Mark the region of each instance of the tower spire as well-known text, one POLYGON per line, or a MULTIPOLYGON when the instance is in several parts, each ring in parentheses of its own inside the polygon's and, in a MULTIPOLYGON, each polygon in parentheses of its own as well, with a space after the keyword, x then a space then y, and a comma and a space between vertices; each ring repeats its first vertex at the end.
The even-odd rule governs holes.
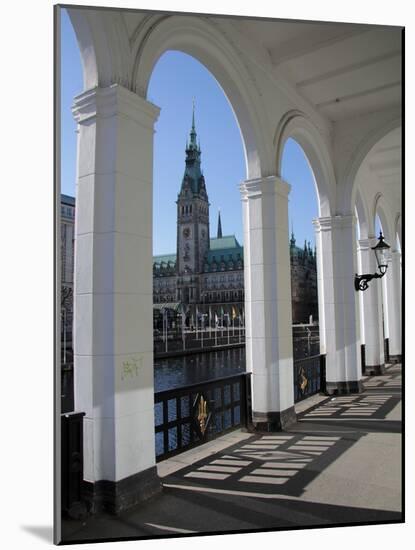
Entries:
POLYGON ((221 219, 220 210, 219 208, 218 215, 218 221, 217 236, 218 240, 220 238, 222 238, 222 232, 221 219))
POLYGON ((190 147, 196 150, 197 150, 197 146, 196 137, 197 135, 195 127, 195 101, 193 97, 192 106, 192 123, 190 135, 190 147))
POLYGON ((291 247, 295 247, 296 240, 294 235, 293 226, 293 222, 291 222, 291 234, 290 245, 291 247))
POLYGON ((192 104, 192 130, 195 130, 195 116, 194 118, 195 112, 195 100, 193 97, 192 104))

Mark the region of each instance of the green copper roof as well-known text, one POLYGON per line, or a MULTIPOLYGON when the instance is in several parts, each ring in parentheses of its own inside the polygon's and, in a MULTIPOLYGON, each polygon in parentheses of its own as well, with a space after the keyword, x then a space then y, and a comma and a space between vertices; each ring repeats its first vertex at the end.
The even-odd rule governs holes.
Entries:
POLYGON ((229 236, 224 236, 220 238, 210 238, 210 250, 227 249, 243 249, 239 243, 234 235, 227 235, 229 236))
POLYGON ((229 235, 221 238, 210 239, 210 249, 208 252, 207 259, 208 263, 212 263, 214 258, 218 264, 222 259, 226 262, 232 258, 232 261, 236 262, 239 259, 243 259, 243 247, 239 243, 234 235, 229 235))
POLYGON ((153 256, 153 263, 157 263, 161 264, 162 262, 166 263, 171 262, 176 263, 176 254, 168 254, 166 255, 159 255, 153 256))

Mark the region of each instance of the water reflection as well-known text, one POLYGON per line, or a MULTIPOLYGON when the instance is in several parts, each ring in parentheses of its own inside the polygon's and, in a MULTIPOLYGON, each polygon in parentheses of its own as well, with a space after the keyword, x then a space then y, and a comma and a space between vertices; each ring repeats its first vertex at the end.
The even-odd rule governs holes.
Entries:
POLYGON ((240 373, 246 371, 245 360, 245 347, 204 353, 199 354, 155 360, 154 365, 154 378, 155 392, 161 391, 218 378, 240 373))

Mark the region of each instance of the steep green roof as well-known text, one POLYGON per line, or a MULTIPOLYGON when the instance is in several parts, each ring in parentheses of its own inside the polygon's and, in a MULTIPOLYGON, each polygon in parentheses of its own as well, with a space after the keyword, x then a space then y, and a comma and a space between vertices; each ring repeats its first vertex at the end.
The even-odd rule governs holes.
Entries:
POLYGON ((166 255, 159 255, 153 256, 153 263, 159 263, 159 264, 163 262, 166 263, 171 262, 176 263, 176 254, 168 254, 166 255))
POLYGON ((229 235, 221 238, 210 238, 210 250, 229 249, 243 249, 239 243, 234 235, 229 235))
POLYGON ((235 263, 239 259, 243 259, 243 247, 239 243, 234 235, 230 235, 220 238, 210 239, 210 249, 208 252, 207 259, 208 263, 213 262, 214 257, 216 262, 220 262, 222 255, 225 262, 229 261, 230 256, 235 263))

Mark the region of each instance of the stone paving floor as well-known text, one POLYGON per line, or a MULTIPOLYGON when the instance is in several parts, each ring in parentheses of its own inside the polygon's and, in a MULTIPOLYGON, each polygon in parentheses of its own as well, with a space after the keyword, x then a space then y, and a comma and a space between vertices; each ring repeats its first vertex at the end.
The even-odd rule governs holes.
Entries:
POLYGON ((307 526, 349 525, 365 523, 402 522, 401 435, 401 366, 389 366, 385 375, 365 378, 365 390, 362 394, 332 397, 316 396, 296 405, 298 421, 289 431, 263 435, 237 431, 158 464, 158 471, 164 488, 161 494, 119 516, 99 515, 83 521, 66 520, 63 524, 63 542, 86 542, 92 540, 104 540, 248 531, 264 529, 286 529, 307 526))

